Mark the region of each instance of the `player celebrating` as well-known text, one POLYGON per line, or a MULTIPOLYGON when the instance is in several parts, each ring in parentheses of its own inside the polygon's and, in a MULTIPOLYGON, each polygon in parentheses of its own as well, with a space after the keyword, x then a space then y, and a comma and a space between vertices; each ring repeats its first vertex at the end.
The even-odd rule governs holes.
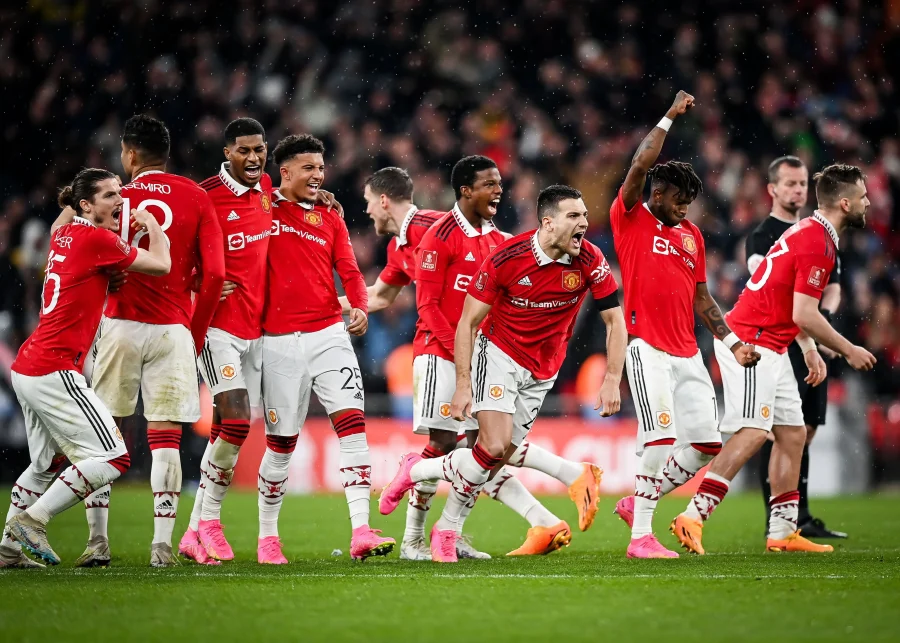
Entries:
MULTIPOLYGON (((453 484, 446 506, 431 535, 433 560, 456 563, 457 526, 463 513, 484 486, 492 470, 524 441, 546 396, 555 381, 579 307, 589 288, 598 301, 608 334, 609 368, 600 392, 598 406, 605 416, 617 412, 620 404, 619 386, 623 367, 626 337, 624 322, 616 294, 616 283, 600 250, 583 239, 587 228, 587 211, 579 191, 567 186, 551 186, 540 193, 538 201, 539 230, 508 239, 489 255, 468 290, 454 345, 457 385, 451 405, 451 416, 461 421, 476 414, 480 431, 474 449, 458 449, 439 459, 424 459, 416 453, 403 456, 400 469, 381 497, 381 513, 390 513, 399 503, 403 493, 419 481, 442 478, 453 484), (475 377, 472 381, 472 361, 475 365, 475 377), (476 346, 475 334, 481 327, 476 346)), ((552 533, 554 549, 568 544, 572 533, 562 521, 552 533)))
MULTIPOLYGON (((150 478, 154 499, 154 532, 151 548, 151 566, 164 567, 178 564, 170 547, 181 488, 182 475, 179 449, 182 423, 198 421, 200 414, 195 347, 202 347, 225 280, 221 230, 208 194, 192 181, 166 172, 171 138, 163 122, 143 114, 127 119, 122 138, 122 166, 132 181, 122 188, 125 217, 121 227, 123 239, 136 247, 145 247, 149 239, 142 230, 129 237, 128 213, 132 208, 151 211, 159 223, 169 247, 173 269, 163 278, 135 275, 110 295, 94 350, 91 386, 121 427, 121 419, 133 414, 141 391, 152 459, 150 478), (193 314, 191 294, 192 272, 201 271, 203 278, 193 314)), ((101 488, 85 500, 91 531, 86 550, 76 566, 108 566, 110 555, 106 530, 110 487, 101 488)))
POLYGON ((52 517, 79 503, 96 489, 112 482, 128 469, 131 462, 121 435, 109 413, 86 382, 81 370, 101 317, 111 270, 128 270, 153 275, 167 275, 171 265, 166 239, 154 217, 146 211, 133 210, 134 226, 145 231, 150 243, 148 251, 131 246, 115 234, 124 203, 116 176, 107 170, 83 169, 59 195, 60 207, 72 207, 76 217, 53 232, 41 300, 41 316, 37 328, 22 346, 12 366, 12 384, 23 411, 32 463, 16 482, 0 549, 0 567, 42 567, 26 557, 14 541, 52 565, 61 562, 47 540, 46 525, 52 517), (51 486, 50 481, 62 463, 61 455, 72 463, 51 486))
MULTIPOLYGON (((694 331, 695 312, 715 336, 722 340, 730 335, 719 308, 707 289, 705 247, 701 230, 686 218, 689 205, 703 188, 691 165, 674 161, 654 166, 672 121, 692 107, 695 98, 680 90, 665 117, 643 140, 633 158, 628 174, 611 208, 611 224, 624 282, 626 324, 630 338, 627 359, 628 378, 638 412, 638 470, 635 480, 635 494, 619 500, 615 511, 632 528, 632 538, 626 551, 629 558, 678 558, 678 554, 663 547, 652 533, 652 519, 659 497, 688 481, 720 451, 722 441, 718 430, 715 392, 700 353, 694 331), (651 184, 651 196, 647 202, 640 202, 648 176, 651 184)), ((728 344, 740 366, 752 366, 759 358, 752 348, 734 340, 728 344)))
MULTIPOLYGON (((798 157, 784 156, 773 161, 768 168, 768 190, 773 202, 771 214, 747 238, 746 253, 750 275, 764 260, 765 256, 779 238, 793 225, 799 221, 799 212, 806 204, 808 192, 808 170, 798 157)), ((816 538, 845 538, 848 534, 828 529, 821 519, 811 517, 808 507, 809 446, 819 425, 824 424, 827 408, 828 378, 817 386, 810 386, 805 380, 807 369, 801 347, 795 342, 788 347, 788 354, 798 386, 807 436, 800 467, 798 528, 804 536, 816 538)), ((840 275, 840 257, 838 256, 829 281, 823 291, 820 310, 828 321, 839 306, 841 296, 840 275)), ((767 526, 770 493, 769 470, 773 442, 770 438, 763 444, 759 466, 766 511, 767 526)), ((819 348, 824 356, 835 357, 829 350, 819 348)))
POLYGON ((259 469, 259 505, 260 527, 258 555, 259 563, 286 564, 276 526, 287 480, 289 462, 308 411, 310 392, 314 390, 330 418, 339 439, 341 479, 349 508, 352 531, 350 553, 352 560, 389 554, 396 542, 369 527, 371 460, 365 432, 364 395, 359 365, 347 334, 363 335, 367 329, 367 297, 365 283, 354 256, 346 225, 341 217, 314 203, 324 178, 323 142, 309 135, 291 136, 279 142, 273 153, 281 175, 281 186, 275 193, 275 207, 268 261, 267 303, 263 320, 262 360, 267 448, 259 469), (350 324, 344 325, 333 276, 336 269, 351 303, 350 324))
POLYGON ((703 555, 702 526, 727 493, 730 482, 749 458, 760 449, 771 431, 774 437, 770 468, 771 494, 766 550, 772 552, 833 552, 831 545, 818 545, 801 536, 798 527, 798 482, 806 430, 803 421, 802 404, 790 360, 785 351, 797 337, 808 369, 806 383, 815 387, 825 379, 826 367, 816 348, 816 341, 844 357, 855 370, 871 370, 876 360, 866 349, 852 344, 834 330, 819 310, 819 301, 836 264, 839 236, 846 228, 863 228, 869 203, 862 171, 855 166, 831 165, 815 176, 819 210, 784 233, 767 253, 726 318, 734 329, 734 335, 715 342, 716 357, 721 367, 726 405, 721 431, 734 434, 711 465, 707 475, 685 511, 673 522, 675 535, 688 550, 703 555), (745 372, 729 359, 727 343, 736 337, 755 342, 762 356, 757 367, 745 372))

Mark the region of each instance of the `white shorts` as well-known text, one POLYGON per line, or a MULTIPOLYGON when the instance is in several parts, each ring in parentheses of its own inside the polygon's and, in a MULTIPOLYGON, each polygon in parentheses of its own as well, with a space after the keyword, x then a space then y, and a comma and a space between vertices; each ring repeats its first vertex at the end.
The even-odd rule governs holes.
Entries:
POLYGON ((204 347, 197 359, 200 371, 213 397, 222 392, 243 389, 247 390, 250 406, 255 407, 260 406, 262 354, 262 338, 251 340, 241 339, 222 330, 210 327, 208 331, 204 347))
POLYGON ((780 354, 763 347, 755 346, 762 358, 753 368, 745 368, 738 363, 733 354, 721 341, 715 339, 715 353, 722 376, 725 400, 725 409, 721 427, 722 433, 734 433, 745 427, 771 431, 773 425, 794 426, 803 426, 802 402, 799 393, 798 386, 788 353, 780 354))
POLYGON ((357 359, 343 321, 316 332, 279 335, 264 335, 262 339, 262 384, 267 434, 289 436, 297 435, 306 419, 311 391, 315 391, 316 395, 328 414, 347 409, 364 410, 364 395, 362 379, 357 359))
POLYGON ((11 380, 24 415, 31 462, 38 471, 46 471, 57 454, 64 454, 74 464, 87 459, 112 460, 127 453, 123 439, 111 415, 79 372, 68 370, 55 372, 42 376, 28 376, 12 371, 11 380))
POLYGON ((673 438, 679 443, 713 443, 722 441, 718 428, 717 400, 710 376, 699 351, 692 357, 677 357, 655 348, 643 340, 635 337, 629 344, 626 355, 626 369, 638 420, 637 454, 642 454, 644 445, 659 440, 673 438))
POLYGON ((143 401, 143 414, 148 421, 195 422, 200 418, 199 388, 194 344, 190 331, 181 324, 159 325, 112 318, 103 318, 91 353, 93 360, 90 378, 92 388, 114 417, 126 417, 134 413, 140 391, 143 401))
POLYGON ((450 415, 450 405, 456 386, 456 372, 454 363, 434 355, 420 355, 415 357, 413 364, 414 433, 427 436, 431 429, 450 431, 457 435, 461 435, 468 431, 478 430, 477 422, 473 419, 467 418, 462 422, 455 421, 450 415))
POLYGON ((517 363, 483 335, 478 335, 473 356, 472 372, 473 402, 472 408, 473 414, 483 410, 497 411, 513 415, 513 433, 511 443, 517 446, 521 445, 531 428, 547 394, 553 387, 556 377, 545 380, 535 379, 532 373, 517 363))

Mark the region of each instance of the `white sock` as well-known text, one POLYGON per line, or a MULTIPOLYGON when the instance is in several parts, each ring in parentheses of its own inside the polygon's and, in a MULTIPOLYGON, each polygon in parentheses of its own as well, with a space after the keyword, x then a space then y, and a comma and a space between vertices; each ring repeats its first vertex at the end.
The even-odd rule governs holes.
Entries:
POLYGON ((30 516, 42 524, 46 525, 52 517, 73 506, 83 500, 95 490, 114 481, 121 475, 119 469, 105 461, 87 459, 69 467, 62 472, 59 477, 48 489, 27 511, 30 516))
POLYGON ((654 445, 645 447, 639 461, 637 473, 635 477, 634 516, 632 530, 632 539, 637 539, 652 533, 652 518, 660 496, 660 488, 662 481, 662 473, 666 460, 671 452, 673 445, 654 445))
POLYGON ((340 448, 339 460, 341 481, 343 485, 348 506, 352 529, 356 529, 369 523, 371 478, 371 458, 365 433, 358 433, 339 438, 340 448))
POLYGON ((707 472, 698 489, 685 510, 686 515, 696 520, 706 521, 724 498, 730 486, 729 480, 712 472, 707 472))
POLYGON ((580 463, 576 463, 565 459, 537 445, 525 439, 509 459, 509 464, 516 467, 523 467, 538 470, 560 481, 567 486, 571 486, 584 471, 584 466, 580 463))
POLYGON ((786 538, 797 530, 799 506, 799 492, 795 490, 780 495, 771 497, 769 501, 770 511, 768 538, 780 540, 786 538))
POLYGON ((89 540, 100 538, 108 539, 108 519, 111 494, 111 485, 105 485, 94 492, 84 500, 84 505, 86 509, 86 516, 89 528, 89 540))
MULTIPOLYGON (((453 476, 449 495, 440 519, 436 522, 439 530, 458 530, 462 514, 466 505, 470 503, 472 498, 477 495, 487 481, 491 467, 484 468, 473 455, 474 449, 457 449, 444 458, 449 469, 452 465, 453 476)), ((476 445, 475 449, 480 449, 480 445, 476 445)))
POLYGON ((713 454, 700 452, 690 443, 677 445, 667 460, 663 473, 663 479, 661 487, 661 494, 666 495, 676 488, 681 486, 694 477, 696 473, 713 459, 713 454))
POLYGON ((438 480, 418 482, 411 491, 407 508, 406 523, 403 539, 407 541, 412 541, 424 537, 424 529, 430 507, 438 486, 438 480))
POLYGON ((213 445, 206 463, 205 478, 205 492, 200 516, 200 520, 219 520, 221 516, 221 505, 233 478, 234 470, 241 447, 224 440, 219 436, 213 445))
POLYGON ((267 447, 259 467, 258 482, 259 538, 278 536, 278 520, 284 497, 292 452, 284 453, 275 451, 267 447))
POLYGON ((452 475, 449 471, 448 467, 449 459, 461 450, 457 449, 447 455, 439 458, 423 459, 416 463, 410 470, 411 479, 416 482, 443 480, 450 482, 452 479, 452 475))
MULTIPOLYGON (((33 465, 29 465, 16 481, 11 492, 11 503, 4 524, 17 515, 31 507, 46 491, 55 476, 55 471, 39 472, 34 469, 33 465)), ((0 546, 17 549, 21 549, 21 544, 9 538, 4 529, 0 546)))
POLYGON ((206 469, 208 465, 207 461, 212 450, 213 443, 208 441, 204 453, 201 459, 200 472, 200 477, 189 521, 189 529, 197 532, 201 513, 206 486, 206 469))
POLYGON ((507 506, 527 520, 532 527, 539 526, 549 527, 558 524, 560 520, 542 505, 507 468, 503 467, 493 479, 486 483, 482 490, 485 494, 507 506))
POLYGON ((456 527, 456 531, 458 535, 461 535, 464 527, 465 522, 474 507, 479 495, 475 494, 464 504, 460 510, 459 517, 456 527))
POLYGON ((154 533, 152 543, 163 543, 171 546, 172 534, 175 524, 179 499, 182 485, 182 472, 179 448, 151 448, 151 455, 152 459, 150 479, 154 502, 154 533))

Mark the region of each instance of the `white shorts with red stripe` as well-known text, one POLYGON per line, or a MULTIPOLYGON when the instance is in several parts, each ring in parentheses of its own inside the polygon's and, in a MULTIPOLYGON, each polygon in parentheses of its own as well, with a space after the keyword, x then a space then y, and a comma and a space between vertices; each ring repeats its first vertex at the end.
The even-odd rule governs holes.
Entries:
POLYGON ((434 355, 420 355, 415 357, 413 364, 413 395, 414 415, 413 432, 420 435, 428 435, 431 429, 442 430, 461 435, 468 431, 478 430, 477 422, 469 417, 462 422, 455 421, 450 415, 450 404, 456 388, 456 372, 454 363, 434 355))
POLYGON ((56 455, 63 454, 74 464, 87 459, 112 460, 128 453, 122 436, 109 412, 86 382, 82 374, 66 369, 41 376, 28 376, 12 371, 11 376, 13 387, 24 415, 29 450, 32 463, 38 471, 47 471, 56 455))

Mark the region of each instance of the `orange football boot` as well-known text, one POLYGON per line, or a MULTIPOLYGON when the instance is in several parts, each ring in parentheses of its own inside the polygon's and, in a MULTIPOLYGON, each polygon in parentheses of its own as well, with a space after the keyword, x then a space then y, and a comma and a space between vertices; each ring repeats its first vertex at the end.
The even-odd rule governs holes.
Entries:
POLYGON ((569 498, 576 504, 578 513, 580 530, 585 531, 592 525, 598 509, 599 489, 602 476, 602 469, 594 464, 582 463, 584 469, 582 473, 568 489, 569 498))
POLYGON ((670 525, 670 531, 678 540, 683 547, 690 552, 700 555, 704 555, 705 551, 702 545, 702 534, 703 524, 702 520, 692 518, 683 513, 677 516, 670 525))
POLYGON ((569 546, 572 536, 569 525, 563 520, 551 527, 538 526, 530 528, 527 533, 526 541, 519 548, 508 553, 507 556, 546 555, 564 546, 569 546))
POLYGON ((813 542, 801 536, 799 530, 794 532, 784 539, 775 539, 767 538, 766 552, 805 552, 824 553, 833 552, 833 547, 830 545, 821 545, 813 542))

